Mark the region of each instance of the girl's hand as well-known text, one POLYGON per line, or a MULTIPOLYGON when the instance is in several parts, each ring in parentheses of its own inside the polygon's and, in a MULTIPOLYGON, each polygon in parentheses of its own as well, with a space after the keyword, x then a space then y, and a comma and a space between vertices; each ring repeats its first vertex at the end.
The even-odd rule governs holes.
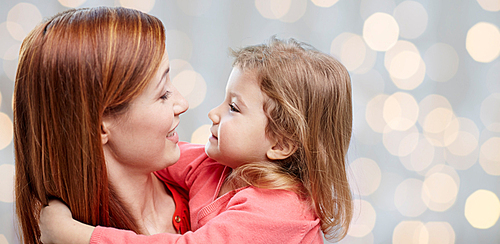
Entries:
POLYGON ((41 240, 44 244, 59 243, 89 243, 94 227, 84 224, 73 219, 71 212, 65 204, 58 200, 51 200, 48 206, 42 208, 40 215, 40 221, 39 225, 41 233, 41 240))

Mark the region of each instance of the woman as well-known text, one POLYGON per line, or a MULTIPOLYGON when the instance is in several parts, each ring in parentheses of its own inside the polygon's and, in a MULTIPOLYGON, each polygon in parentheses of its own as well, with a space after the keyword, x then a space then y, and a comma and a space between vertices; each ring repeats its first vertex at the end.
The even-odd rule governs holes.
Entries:
POLYGON ((49 199, 55 198, 60 199, 70 207, 74 218, 91 225, 100 225, 128 229, 144 234, 186 232, 186 226, 175 228, 173 223, 187 221, 187 216, 180 217, 181 212, 186 212, 178 192, 173 186, 162 182, 152 173, 173 164, 179 159, 178 136, 174 130, 179 122, 179 115, 187 110, 188 104, 171 83, 169 77, 169 62, 165 47, 165 32, 161 21, 152 16, 130 9, 101 7, 92 9, 70 10, 54 16, 37 27, 27 36, 22 45, 15 87, 14 117, 16 170, 15 180, 16 210, 24 243, 40 243, 38 220, 41 207, 48 204, 49 199), (175 222, 165 216, 174 216, 175 222))

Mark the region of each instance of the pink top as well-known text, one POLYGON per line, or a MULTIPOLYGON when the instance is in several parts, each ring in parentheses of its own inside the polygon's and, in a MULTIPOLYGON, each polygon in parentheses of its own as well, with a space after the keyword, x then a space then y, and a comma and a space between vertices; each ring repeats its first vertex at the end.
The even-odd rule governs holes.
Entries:
POLYGON ((204 151, 204 146, 184 143, 180 143, 181 153, 181 160, 169 168, 156 172, 156 174, 160 179, 173 181, 189 191, 189 205, 192 231, 188 231, 183 235, 165 233, 148 236, 138 235, 133 232, 98 226, 94 231, 90 240, 90 244, 99 243, 288 243, 323 243, 319 220, 308 206, 308 204, 291 191, 281 190, 260 189, 251 186, 237 189, 217 198, 222 183, 229 172, 228 168, 208 158, 204 151))

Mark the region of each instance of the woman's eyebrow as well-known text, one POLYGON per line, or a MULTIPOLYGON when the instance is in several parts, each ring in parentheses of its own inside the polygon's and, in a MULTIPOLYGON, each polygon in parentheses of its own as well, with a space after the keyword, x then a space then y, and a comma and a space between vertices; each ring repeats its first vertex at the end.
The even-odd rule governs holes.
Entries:
POLYGON ((164 80, 164 79, 169 72, 170 71, 170 67, 168 67, 164 73, 159 81, 159 84, 158 82, 157 87, 161 84, 162 80, 164 80))

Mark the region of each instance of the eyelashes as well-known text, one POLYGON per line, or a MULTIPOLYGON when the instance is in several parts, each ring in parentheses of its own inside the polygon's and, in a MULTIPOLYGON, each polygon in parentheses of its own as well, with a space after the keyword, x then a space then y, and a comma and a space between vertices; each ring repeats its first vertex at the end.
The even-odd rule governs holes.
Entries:
POLYGON ((164 95, 159 98, 161 99, 166 100, 171 97, 172 92, 168 91, 164 94, 164 95))
POLYGON ((229 103, 230 111, 233 112, 240 112, 240 111, 236 105, 234 104, 236 103, 229 103))

